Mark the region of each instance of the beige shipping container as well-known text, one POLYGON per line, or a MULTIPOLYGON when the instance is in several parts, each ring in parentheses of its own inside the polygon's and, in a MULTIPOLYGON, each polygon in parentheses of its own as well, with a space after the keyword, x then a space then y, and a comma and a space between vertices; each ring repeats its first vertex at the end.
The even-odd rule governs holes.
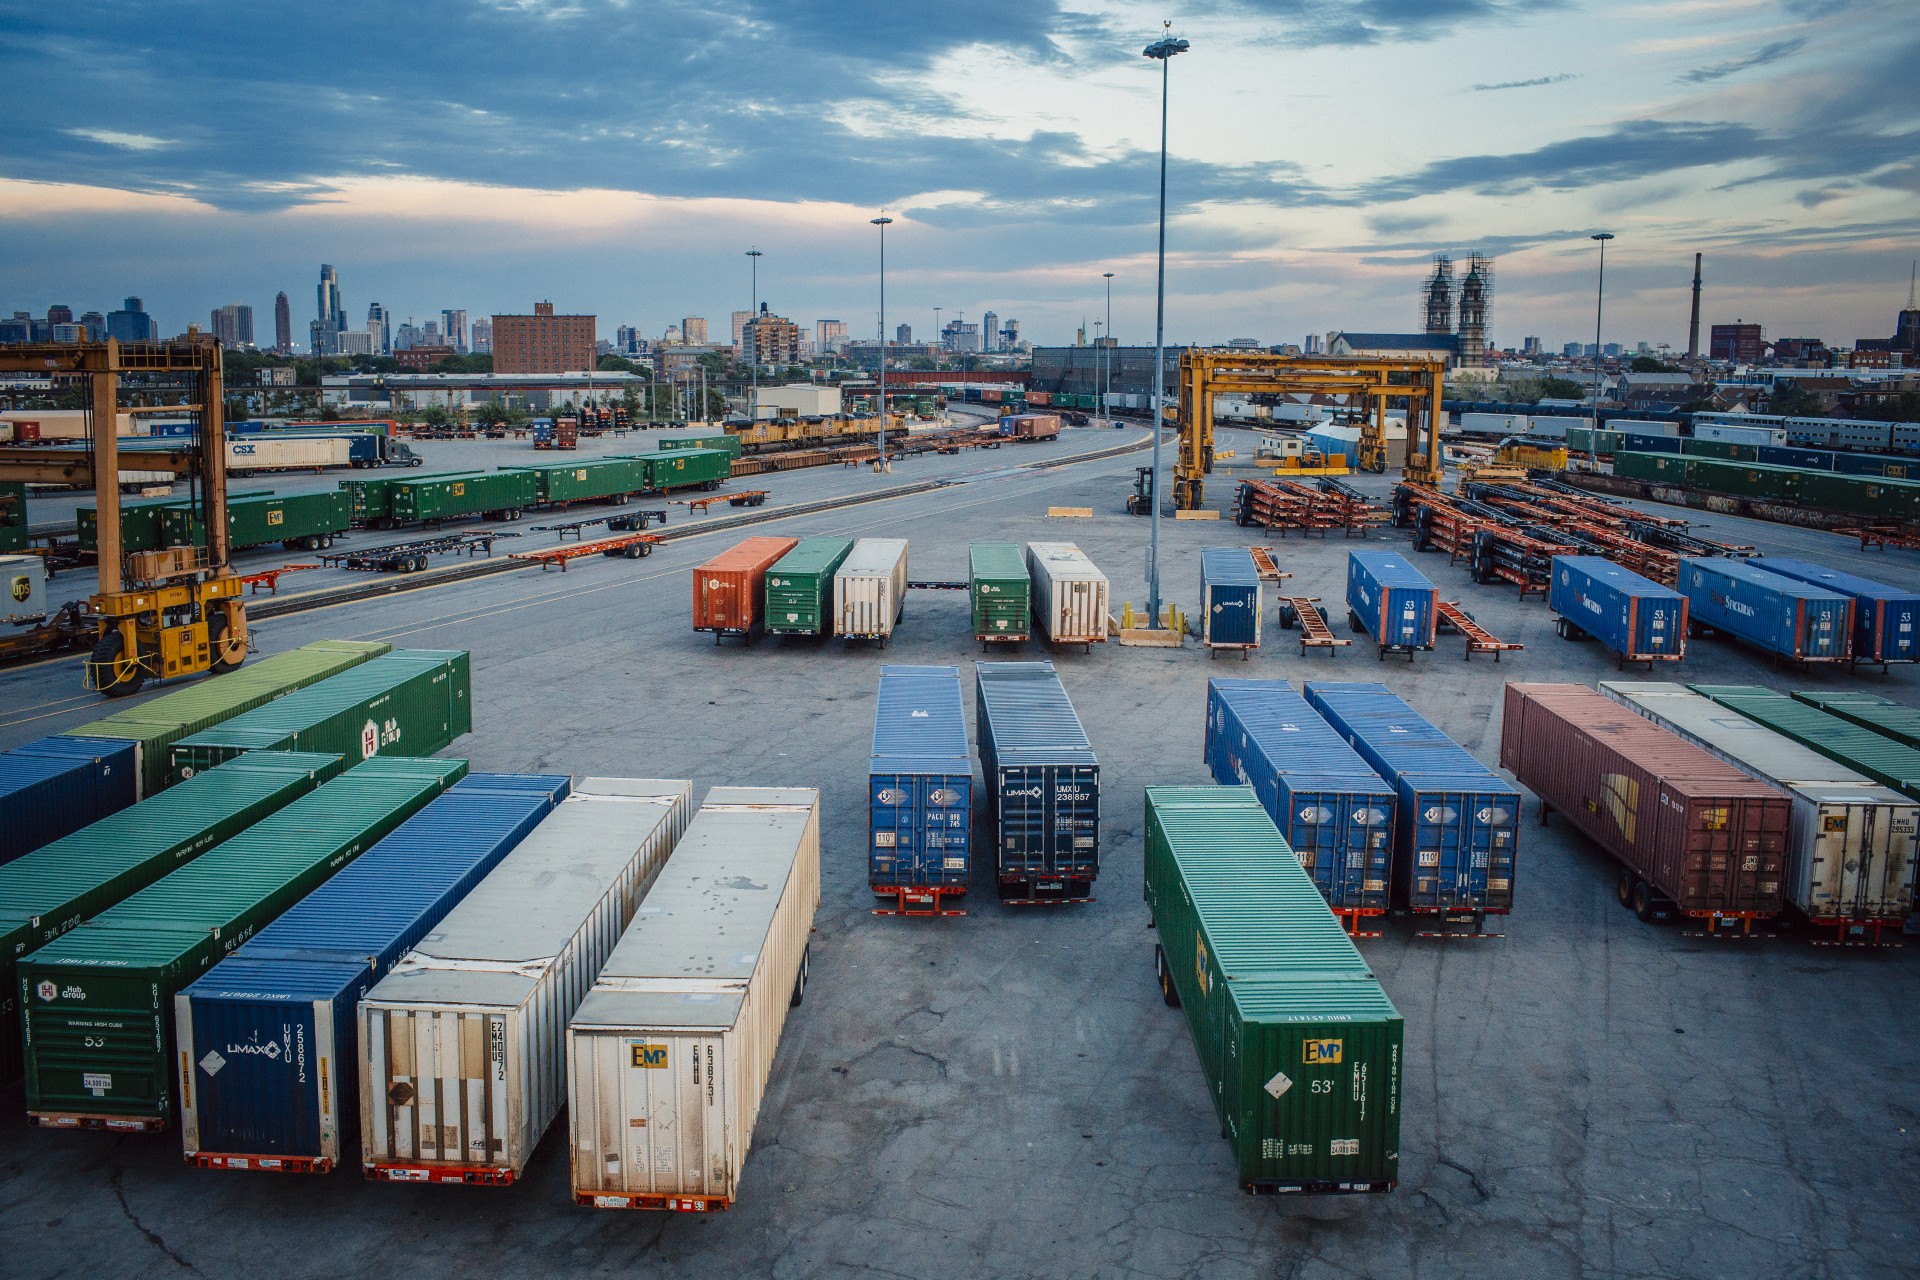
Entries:
POLYGON ((860 538, 834 575, 834 635, 842 637, 887 640, 903 613, 908 581, 908 542, 904 539, 860 538))
POLYGON ((684 831, 691 806, 690 781, 587 778, 366 996, 360 1004, 362 1161, 366 1176, 379 1180, 500 1186, 516 1180, 566 1097, 564 1027, 684 831))
POLYGON ((1033 585, 1033 603, 1036 625, 1053 645, 1102 643, 1106 638, 1111 603, 1108 580, 1074 543, 1027 543, 1027 558, 1033 585))
POLYGON ((726 1208, 735 1200, 787 1013, 803 997, 809 937, 820 896, 819 792, 808 789, 715 788, 689 827, 682 843, 567 1028, 572 1185, 576 1202, 587 1206, 701 1212, 726 1208))

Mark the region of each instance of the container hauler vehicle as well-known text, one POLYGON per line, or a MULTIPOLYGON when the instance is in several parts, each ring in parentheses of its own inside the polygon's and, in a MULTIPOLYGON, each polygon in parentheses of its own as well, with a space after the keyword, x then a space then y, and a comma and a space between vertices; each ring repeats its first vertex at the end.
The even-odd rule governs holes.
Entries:
POLYGON ((904 612, 908 583, 908 543, 905 539, 860 538, 835 572, 833 580, 834 636, 847 639, 877 640, 883 648, 904 612))
POLYGON ((57 735, 30 742, 0 755, 0 864, 6 863, 134 804, 138 794, 137 753, 133 744, 124 740, 57 735))
POLYGON ((714 788, 566 1027, 566 1053, 572 1189, 576 1203, 592 1207, 700 1212, 728 1209, 738 1198, 755 1128, 789 1009, 801 1004, 807 977, 809 936, 820 898, 819 792, 806 789, 714 788))
POLYGON ((184 1100, 181 1130, 186 1161, 200 1168, 325 1173, 340 1165, 358 1134, 359 1066, 357 1005, 359 998, 546 817, 571 789, 566 776, 468 774, 174 998, 180 1097, 184 1100))
POLYGON ((296 753, 263 753, 199 775, 189 782, 94 823, 0 867, 0 1087, 20 1077, 22 1069, 21 1016, 15 962, 298 798, 339 771, 337 758, 296 753))
POLYGON ((1676 683, 1603 682, 1599 689, 1611 699, 1757 779, 1775 785, 1792 797, 1793 813, 1786 882, 1787 901, 1816 931, 1815 942, 1880 944, 1889 929, 1897 937, 1913 907, 1919 803, 1676 683))
POLYGON ((1681 559, 1677 589, 1688 598, 1689 624, 1694 635, 1708 628, 1738 638, 1774 656, 1804 663, 1848 661, 1851 654, 1853 599, 1839 592, 1772 573, 1752 563, 1719 557, 1686 557, 1681 559))
POLYGON ((1022 642, 1029 638, 1032 620, 1032 585, 1025 561, 1016 543, 983 541, 969 544, 971 617, 975 638, 985 644, 1022 642))
MULTIPOLYGON (((265 495, 229 498, 227 511, 230 544, 235 550, 278 543, 289 550, 320 550, 332 546, 335 538, 346 533, 351 526, 352 500, 344 490, 336 490, 287 495, 265 495)), ((164 507, 160 514, 162 546, 204 546, 205 532, 198 514, 191 504, 164 507)))
POLYGON ((1233 1152, 1238 1182, 1245 1191, 1307 1194, 1389 1192, 1399 1179, 1403 1026, 1401 1017, 1249 787, 1151 787, 1146 789, 1145 894, 1159 938, 1154 957, 1165 1003, 1183 1009, 1221 1129, 1233 1152))
POLYGON ((1859 722, 1857 715, 1866 709, 1855 703, 1813 703, 1757 686, 1692 684, 1687 687, 1870 778, 1908 796, 1920 798, 1920 751, 1859 722))
POLYGON ((1224 786, 1249 785, 1334 913, 1354 936, 1380 936, 1378 931, 1363 931, 1362 921, 1389 911, 1396 791, 1284 680, 1210 679, 1204 757, 1214 780, 1224 786))
POLYGON ((1211 658, 1223 649, 1240 650, 1244 661, 1252 649, 1259 647, 1263 607, 1261 580, 1250 551, 1242 547, 1208 547, 1201 550, 1201 639, 1211 658))
POLYGON ((992 824, 1000 900, 1025 904, 1090 901, 1099 866, 1100 769, 1084 728, 1051 662, 976 662, 976 721, 988 816, 992 824))
POLYGON ((1792 698, 1858 726, 1863 727, 1910 748, 1920 749, 1920 710, 1868 691, 1795 691, 1792 698))
POLYGON ((1593 638, 1615 655, 1618 668, 1629 662, 1678 661, 1684 659, 1688 617, 1687 597, 1598 556, 1556 556, 1551 560, 1548 606, 1556 614, 1555 631, 1563 639, 1593 638))
POLYGON ((832 634, 835 574, 855 545, 852 539, 821 537, 803 539, 768 570, 765 582, 765 626, 769 634, 815 636, 832 634))
POLYGON ((686 828, 691 804, 690 781, 588 778, 577 781, 568 797, 364 996, 359 1005, 361 1161, 366 1177, 383 1181, 505 1186, 517 1180, 566 1098, 565 1027, 686 828))
POLYGON ((1055 414, 1037 414, 1028 413, 1003 416, 999 419, 998 430, 1000 435, 1018 442, 1030 442, 1051 440, 1058 437, 1061 425, 1059 416, 1055 414))
POLYGON ((693 609, 693 630, 714 633, 716 645, 730 635, 749 643, 763 624, 761 611, 765 595, 765 580, 771 568, 798 545, 798 538, 753 536, 695 568, 692 573, 693 609))
POLYGON ((1617 897, 1643 920, 1662 920, 1678 915, 1698 923, 1706 936, 1746 935, 1779 915, 1785 902, 1793 806, 1784 790, 1755 778, 1584 685, 1507 684, 1500 750, 1501 764, 1540 798, 1543 819, 1558 812, 1618 863, 1617 897))
POLYGON ((1424 916, 1437 915, 1446 927, 1471 923, 1471 937, 1483 934, 1486 914, 1507 914, 1513 906, 1520 794, 1381 684, 1309 682, 1303 686, 1309 704, 1396 790, 1392 898, 1394 908, 1424 916))
POLYGON ((1035 627, 1055 650, 1062 645, 1078 644, 1090 651, 1090 644, 1106 640, 1111 612, 1109 580, 1074 543, 1031 542, 1027 544, 1027 562, 1032 584, 1035 627))
POLYGON ((1406 653, 1410 659, 1418 651, 1434 649, 1438 620, 1438 593, 1433 584, 1398 553, 1387 551, 1350 551, 1348 559, 1346 598, 1350 628, 1356 633, 1372 636, 1382 660, 1388 651, 1406 653))
POLYGON ((1849 597, 1853 602, 1852 662, 1879 663, 1883 669, 1890 664, 1920 661, 1920 592, 1892 586, 1797 559, 1768 556, 1754 562, 1763 570, 1849 597))
POLYGON ((971 876, 972 755, 968 743, 958 668, 951 666, 883 666, 877 695, 868 780, 870 886, 876 897, 893 905, 885 913, 938 915, 965 914, 945 905, 943 899, 965 895, 971 876))
POLYGON ((23 994, 27 1105, 31 1119, 39 1125, 153 1132, 169 1125, 174 1108, 173 995, 464 775, 465 761, 380 758, 359 764, 19 961, 18 974, 23 994))

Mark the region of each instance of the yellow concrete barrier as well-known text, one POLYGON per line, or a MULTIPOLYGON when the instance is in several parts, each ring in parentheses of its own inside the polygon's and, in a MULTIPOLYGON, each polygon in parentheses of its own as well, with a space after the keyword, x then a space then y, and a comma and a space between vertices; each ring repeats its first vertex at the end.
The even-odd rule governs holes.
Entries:
POLYGON ((1221 517, 1218 511, 1207 509, 1200 509, 1196 510, 1176 510, 1175 515, 1176 520, 1217 520, 1221 517))
POLYGON ((1053 506, 1048 508, 1046 515, 1050 518, 1091 518, 1093 514, 1091 507, 1069 507, 1053 506))

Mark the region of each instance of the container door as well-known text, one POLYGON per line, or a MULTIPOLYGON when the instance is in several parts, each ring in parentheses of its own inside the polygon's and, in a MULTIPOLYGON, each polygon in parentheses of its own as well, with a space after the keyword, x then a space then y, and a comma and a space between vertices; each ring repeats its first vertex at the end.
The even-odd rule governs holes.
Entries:
POLYGON ((916 789, 918 838, 915 851, 918 861, 913 884, 966 886, 971 868, 969 858, 971 778, 952 775, 930 775, 917 779, 916 789))
POLYGON ((1052 770, 1049 819, 1054 872, 1084 879, 1093 879, 1098 871, 1099 792, 1099 772, 1097 766, 1078 766, 1052 770))
POLYGON ((1397 646, 1417 647, 1425 643, 1421 618, 1420 599, 1417 593, 1409 591, 1383 592, 1383 606, 1384 618, 1382 643, 1397 646))
POLYGON ((576 1191, 634 1195, 685 1195, 733 1197, 728 1126, 730 1072, 726 1069, 724 1041, 718 1035, 655 1032, 638 1035, 578 1033, 572 1036, 574 1129, 573 1178, 576 1191))
POLYGON ((1002 768, 997 770, 997 862, 1002 879, 1022 880, 1048 872, 1048 793, 1051 784, 1050 769, 1036 766, 1027 768, 1002 768))
MULTIPOLYGON (((1920 657, 1920 632, 1916 632, 1916 614, 1920 612, 1912 602, 1903 600, 1888 603, 1879 607, 1882 622, 1880 631, 1881 659, 1889 661, 1912 661, 1920 657)), ((1868 609, 1864 601, 1855 607, 1868 609)))
POLYGON ((702 573, 703 615, 709 627, 722 630, 738 629, 742 615, 739 603, 740 582, 739 575, 731 571, 715 572, 710 571, 702 573))
POLYGON ((1414 797, 1412 813, 1402 817, 1414 831, 1411 905, 1438 910, 1474 908, 1503 909, 1511 903, 1514 804, 1471 793, 1419 791, 1414 797), (1491 879, 1504 881, 1501 893, 1489 894, 1491 879), (1497 855, 1501 863, 1497 877, 1489 874, 1497 855))
MULTIPOLYGON (((183 1094, 183 1107, 198 1123, 191 1150, 241 1155, 310 1156, 323 1155, 320 1108, 320 1062, 332 1049, 320 1043, 315 1004, 305 1001, 275 1006, 214 1000, 181 1001, 191 1014, 190 1061, 181 1062, 190 1094, 183 1094)), ((181 1053, 189 1053, 189 1037, 181 1035, 181 1053)))

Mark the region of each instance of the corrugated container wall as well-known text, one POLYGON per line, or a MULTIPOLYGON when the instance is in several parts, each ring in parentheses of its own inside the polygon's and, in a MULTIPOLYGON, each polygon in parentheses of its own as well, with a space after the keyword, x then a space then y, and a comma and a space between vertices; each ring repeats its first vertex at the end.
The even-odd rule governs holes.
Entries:
POLYGON ((1885 664, 1920 660, 1920 592, 1896 587, 1805 561, 1784 557, 1768 556, 1758 561, 1759 568, 1849 597, 1853 600, 1853 632, 1851 656, 1854 660, 1885 664))
POLYGON ((8 862, 128 807, 136 800, 138 774, 136 745, 123 740, 55 735, 0 754, 0 865, 8 862))
POLYGON ((1603 558, 1594 556, 1555 556, 1551 563, 1548 605, 1570 630, 1592 636, 1622 661, 1676 661, 1684 658, 1687 629, 1687 597, 1603 558))
POLYGON ((1262 609, 1261 581, 1250 552, 1244 547, 1208 547, 1201 550, 1201 583, 1202 643, 1210 648, 1253 648, 1259 646, 1262 609))
POLYGON ((1920 749, 1920 709, 1866 691, 1795 691, 1791 696, 1796 700, 1820 709, 1847 722, 1870 730, 1909 748, 1920 749))
POLYGON ((904 611, 908 578, 908 543, 905 539, 860 538, 833 576, 834 636, 886 640, 904 611))
POLYGON ((798 539, 785 537, 750 537, 692 570, 693 630, 714 632, 717 645, 724 636, 737 636, 749 640, 760 625, 767 572, 798 545, 798 539))
POLYGON ((1437 636, 1437 589, 1399 553, 1384 551, 1350 551, 1348 561, 1346 600, 1353 625, 1373 638, 1380 650, 1432 650, 1437 636))
POLYGON ((1081 722, 1051 661, 1019 663, 976 662, 976 722, 988 812, 992 821, 999 890, 1002 900, 1024 902, 1087 901, 1098 873, 1101 796, 1099 764, 1081 722))
POLYGON ((1690 619, 1696 627, 1705 626, 1743 639, 1769 653, 1803 662, 1846 661, 1851 651, 1853 601, 1847 596, 1766 571, 1749 563, 1721 557, 1686 557, 1681 560, 1677 588, 1688 598, 1690 619))
POLYGON ((877 694, 868 783, 870 886, 882 897, 907 889, 963 893, 969 884, 972 765, 957 667, 883 665, 877 694))
POLYGON ((1027 561, 1033 588, 1034 619, 1038 630, 1053 644, 1105 642, 1111 610, 1109 581, 1077 546, 1071 543, 1028 542, 1027 561))
POLYGON ((1029 637, 1033 615, 1031 580, 1018 544, 1003 542, 974 542, 969 546, 971 615, 975 637, 983 641, 1022 641, 1029 637))
POLYGON ((805 538, 768 570, 765 582, 766 628, 769 633, 813 636, 831 634, 834 575, 855 545, 849 538, 805 538))
POLYGON ((1857 714, 1867 709, 1854 703, 1842 703, 1824 707, 1757 686, 1691 684, 1689 688, 1903 794, 1920 798, 1920 751, 1856 721, 1857 714))

